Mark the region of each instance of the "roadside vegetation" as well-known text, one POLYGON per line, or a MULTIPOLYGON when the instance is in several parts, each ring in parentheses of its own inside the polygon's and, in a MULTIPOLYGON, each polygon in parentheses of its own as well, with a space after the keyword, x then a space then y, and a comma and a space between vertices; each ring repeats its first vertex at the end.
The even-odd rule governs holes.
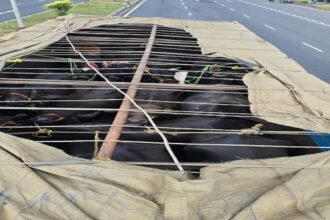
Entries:
POLYGON ((313 5, 313 7, 324 10, 326 10, 330 11, 330 3, 326 4, 319 4, 313 5))
MULTIPOLYGON (((96 15, 105 16, 110 14, 122 7, 126 4, 126 0, 90 0, 83 3, 72 5, 68 10, 68 14, 96 15)), ((60 14, 57 9, 52 9, 45 12, 29 16, 23 18, 23 20, 25 27, 29 27, 47 20, 56 18, 60 14)), ((0 36, 13 32, 17 31, 19 29, 17 25, 16 20, 11 20, 11 21, 0 23, 0 36)), ((129 2, 133 2, 133 0, 129 0, 129 2)))
POLYGON ((72 7, 73 4, 72 4, 71 0, 58 0, 54 2, 52 2, 50 3, 45 5, 45 7, 52 10, 53 9, 56 13, 58 16, 62 16, 67 15, 69 11, 72 7))
POLYGON ((315 8, 323 10, 327 10, 330 11, 330 0, 327 1, 329 2, 314 2, 314 3, 310 0, 295 0, 296 5, 297 4, 306 6, 315 8))

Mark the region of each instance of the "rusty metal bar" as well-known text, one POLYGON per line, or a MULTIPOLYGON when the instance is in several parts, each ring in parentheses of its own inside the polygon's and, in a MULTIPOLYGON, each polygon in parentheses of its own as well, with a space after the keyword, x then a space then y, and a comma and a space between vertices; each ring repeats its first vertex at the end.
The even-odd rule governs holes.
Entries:
MULTIPOLYGON (((107 135, 103 143, 99 152, 98 153, 97 157, 102 158, 111 158, 115 149, 117 144, 116 140, 119 140, 124 124, 125 125, 129 112, 126 110, 131 108, 131 104, 129 100, 125 97, 114 120, 112 124, 121 125, 115 127, 111 126, 107 135), (113 142, 109 142, 110 139, 113 142)), ((135 95, 136 95, 138 86, 141 81, 143 74, 147 64, 156 36, 157 29, 157 25, 153 25, 151 33, 145 50, 140 62, 126 93, 130 98, 134 99, 135 95)))

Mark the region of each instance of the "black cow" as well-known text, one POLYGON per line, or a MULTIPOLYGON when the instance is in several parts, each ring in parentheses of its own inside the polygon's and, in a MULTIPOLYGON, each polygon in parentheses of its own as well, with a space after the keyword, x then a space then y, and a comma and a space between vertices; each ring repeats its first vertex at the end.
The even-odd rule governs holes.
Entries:
POLYGON ((36 106, 37 103, 31 102, 37 95, 37 91, 33 89, 21 89, 23 90, 15 89, 6 89, 1 92, 0 100, 2 106, 17 106, 15 107, 24 106, 28 106, 33 107, 31 106, 36 106))
POLYGON ((184 160, 187 162, 224 162, 242 159, 261 159, 279 157, 284 157, 289 156, 286 146, 294 145, 290 141, 267 138, 261 136, 245 135, 213 135, 199 134, 193 137, 191 141, 194 145, 186 145, 184 148, 184 160), (284 146, 283 148, 275 147, 253 147, 247 145, 256 145, 279 146, 284 146), (206 144, 221 144, 221 146, 211 146, 206 144), (241 145, 243 146, 234 146, 235 144, 241 145))
MULTIPOLYGON (((152 111, 157 111, 149 114, 154 118, 162 114, 167 114, 160 111, 167 110, 174 110, 178 108, 178 104, 174 101, 180 100, 185 97, 186 94, 184 92, 176 91, 162 90, 158 90, 140 89, 137 94, 135 99, 136 99, 137 104, 146 109, 152 111)), ((148 121, 144 114, 136 109, 136 112, 131 112, 128 118, 128 122, 133 123, 142 124, 146 124, 148 121)))
POLYGON ((246 96, 237 94, 223 93, 217 93, 201 92, 199 93, 195 93, 189 96, 182 101, 185 103, 180 104, 180 109, 184 111, 190 111, 211 112, 217 112, 240 113, 250 113, 249 108, 249 103, 246 96))
POLYGON ((114 89, 111 88, 107 89, 89 88, 91 89, 77 89, 72 91, 69 95, 63 96, 58 100, 63 100, 63 102, 57 101, 58 102, 53 102, 52 105, 56 107, 68 108, 72 107, 89 108, 109 108, 116 109, 119 107, 122 100, 123 95, 114 89), (76 100, 74 101, 66 101, 64 100, 76 100), (85 100, 83 101, 78 101, 80 100, 85 100))

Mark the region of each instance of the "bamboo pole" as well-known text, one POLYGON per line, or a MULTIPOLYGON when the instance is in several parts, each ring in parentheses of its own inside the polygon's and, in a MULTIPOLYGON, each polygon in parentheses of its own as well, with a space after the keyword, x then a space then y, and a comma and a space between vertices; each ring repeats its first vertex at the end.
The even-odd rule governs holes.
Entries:
MULTIPOLYGON (((138 86, 141 81, 144 71, 148 62, 149 57, 154 43, 157 30, 157 25, 153 25, 151 33, 145 50, 140 62, 126 93, 130 98, 134 99, 137 92, 138 86)), ((97 156, 100 158, 111 158, 118 142, 115 141, 119 140, 123 127, 124 126, 118 126, 114 127, 112 125, 105 139, 97 156)), ((113 122, 113 124, 120 125, 125 125, 129 112, 126 110, 131 108, 131 104, 129 100, 125 97, 113 122)))

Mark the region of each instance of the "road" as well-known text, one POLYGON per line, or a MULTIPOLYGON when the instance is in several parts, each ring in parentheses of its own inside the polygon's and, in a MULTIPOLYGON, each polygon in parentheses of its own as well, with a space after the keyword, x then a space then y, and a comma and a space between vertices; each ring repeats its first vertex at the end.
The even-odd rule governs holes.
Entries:
MULTIPOLYGON (((55 0, 16 0, 19 9, 21 14, 21 16, 26 16, 38 13, 45 11, 45 9, 43 5, 53 1, 55 0)), ((15 18, 10 2, 10 0, 0 0, 0 22, 5 21, 7 21, 15 18)), ((82 0, 72 0, 72 2, 77 3, 84 1, 82 0)))
POLYGON ((266 0, 145 0, 141 5, 131 12, 128 16, 133 17, 160 17, 184 19, 210 20, 221 21, 238 21, 260 37, 273 44, 301 65, 308 71, 324 81, 330 83, 330 12, 290 4, 270 3, 266 0))
MULTIPOLYGON (((330 12, 305 7, 291 4, 270 3, 266 0, 146 0, 128 15, 132 17, 162 17, 182 19, 212 20, 219 21, 238 21, 265 40, 270 42, 276 46, 301 65, 308 71, 326 82, 330 83, 330 41, 327 36, 330 36, 330 12)), ((21 12, 22 16, 26 16, 44 11, 43 5, 54 0, 17 0, 18 6, 21 12)), ((0 0, 0 21, 15 19, 11 9, 10 0, 0 0)), ((84 0, 74 0, 75 4, 84 0)))

